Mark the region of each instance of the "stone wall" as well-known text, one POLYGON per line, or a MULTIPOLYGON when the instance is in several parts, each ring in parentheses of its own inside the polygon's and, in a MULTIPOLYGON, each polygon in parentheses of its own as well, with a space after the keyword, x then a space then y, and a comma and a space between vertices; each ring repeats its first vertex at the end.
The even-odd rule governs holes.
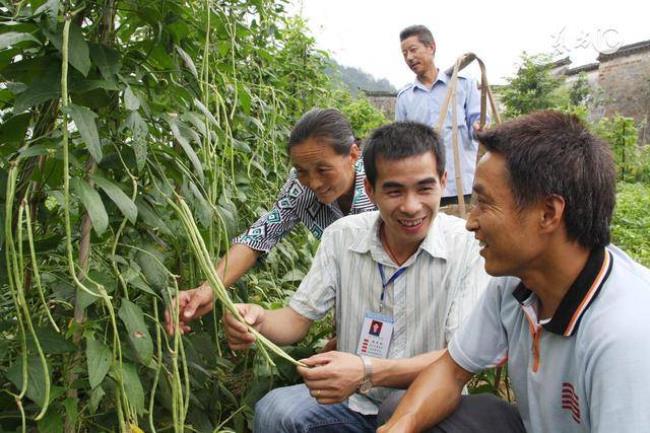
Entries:
POLYGON ((396 93, 391 92, 373 91, 367 91, 363 90, 369 101, 372 105, 383 113, 389 121, 394 120, 395 116, 396 93))
POLYGON ((609 117, 618 114, 634 118, 640 128, 640 142, 645 143, 650 143, 650 129, 648 125, 650 121, 650 41, 646 45, 622 54, 616 53, 609 55, 603 55, 599 56, 600 65, 598 71, 598 85, 602 90, 604 97, 604 115, 609 117))

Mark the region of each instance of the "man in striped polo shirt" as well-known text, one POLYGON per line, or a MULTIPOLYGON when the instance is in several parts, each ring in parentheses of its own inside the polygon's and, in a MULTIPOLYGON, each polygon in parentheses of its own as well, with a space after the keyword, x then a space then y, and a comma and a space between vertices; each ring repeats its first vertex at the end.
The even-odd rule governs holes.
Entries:
MULTIPOLYGON (((338 350, 317 355, 302 361, 312 368, 298 368, 306 383, 272 390, 256 406, 254 432, 372 432, 376 431, 379 406, 392 389, 406 387, 419 372, 438 357, 459 325, 463 322, 488 282, 477 242, 464 228, 464 220, 437 212, 446 181, 444 148, 435 132, 427 126, 410 122, 400 122, 380 128, 373 133, 364 147, 363 159, 367 177, 365 191, 380 210, 342 218, 326 229, 310 270, 286 308, 265 311, 257 305, 247 304, 238 306, 245 319, 263 334, 278 344, 292 344, 302 339, 314 321, 322 319, 331 309, 335 308, 338 350)), ((229 315, 225 319, 229 344, 232 349, 244 349, 254 342, 254 337, 229 315)))
POLYGON ((650 313, 650 271, 610 244, 609 228, 615 201, 615 168, 608 145, 591 134, 575 116, 549 111, 525 116, 478 135, 488 151, 479 163, 473 188, 479 199, 466 224, 480 242, 487 272, 495 276, 467 322, 455 334, 445 354, 418 377, 381 433, 428 431, 434 432, 567 433, 633 433, 650 431, 650 343, 650 313), (461 397, 460 390, 475 372, 507 362, 518 409, 478 396, 461 397))

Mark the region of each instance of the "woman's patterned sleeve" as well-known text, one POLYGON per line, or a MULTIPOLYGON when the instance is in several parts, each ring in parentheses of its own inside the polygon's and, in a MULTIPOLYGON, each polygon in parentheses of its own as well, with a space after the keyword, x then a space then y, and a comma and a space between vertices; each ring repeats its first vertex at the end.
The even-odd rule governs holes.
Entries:
POLYGON ((300 200, 305 191, 305 187, 299 183, 294 169, 292 169, 288 178, 271 210, 263 215, 245 232, 233 239, 232 244, 243 244, 257 251, 267 253, 300 221, 299 210, 302 200, 300 200))

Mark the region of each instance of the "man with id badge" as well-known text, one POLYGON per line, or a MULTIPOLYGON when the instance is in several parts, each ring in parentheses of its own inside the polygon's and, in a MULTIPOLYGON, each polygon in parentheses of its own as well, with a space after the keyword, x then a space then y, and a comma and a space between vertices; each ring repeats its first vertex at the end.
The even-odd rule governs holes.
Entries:
MULTIPOLYGON (((380 210, 340 219, 325 230, 311 268, 287 306, 278 310, 265 310, 254 304, 239 304, 238 308, 247 321, 267 337, 281 345, 292 344, 302 339, 314 321, 322 319, 334 307, 336 318, 338 350, 316 355, 302 361, 310 367, 297 369, 304 379, 304 384, 278 388, 267 394, 256 406, 254 432, 374 432, 377 427, 377 415, 384 399, 394 390, 407 387, 417 374, 438 357, 457 328, 464 320, 488 282, 477 242, 464 228, 464 220, 437 212, 446 182, 444 149, 437 134, 427 126, 411 122, 398 122, 375 130, 364 146, 363 159, 367 178, 365 183, 366 193, 380 210)), ((254 336, 227 314, 225 322, 229 346, 235 350, 247 348, 254 342, 254 336)))

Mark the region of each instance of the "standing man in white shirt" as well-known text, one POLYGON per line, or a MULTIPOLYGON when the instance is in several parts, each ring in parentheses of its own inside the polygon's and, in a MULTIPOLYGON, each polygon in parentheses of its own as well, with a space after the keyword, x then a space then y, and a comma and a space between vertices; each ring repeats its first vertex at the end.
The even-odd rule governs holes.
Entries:
POLYGON ((650 271, 611 245, 609 228, 615 201, 615 169, 609 145, 591 134, 577 117, 547 110, 519 118, 478 135, 487 152, 478 165, 474 187, 478 199, 468 218, 467 227, 480 240, 486 269, 494 277, 471 316, 453 337, 446 352, 414 381, 387 425, 380 428, 379 433, 434 432, 461 433, 628 433, 647 432, 650 425, 650 375, 646 372, 650 364, 650 314, 650 271), (462 388, 475 372, 507 362, 518 409, 482 400, 480 396, 460 396, 462 388), (485 421, 486 414, 510 421, 497 427, 485 421))
MULTIPOLYGON (((380 211, 341 218, 325 230, 311 268, 287 307, 277 310, 265 310, 254 304, 240 304, 238 308, 246 320, 268 338, 281 345, 293 344, 303 338, 314 321, 322 319, 335 306, 338 350, 317 355, 302 361, 312 368, 298 368, 306 383, 272 390, 256 406, 254 431, 260 433, 317 431, 322 432, 374 432, 377 426, 377 413, 384 398, 395 388, 405 388, 418 373, 438 357, 469 312, 488 281, 478 250, 478 243, 464 228, 464 220, 438 212, 440 198, 446 183, 444 150, 437 135, 429 126, 411 122, 400 122, 377 129, 364 146, 363 160, 366 172, 365 191, 380 211)), ((224 319, 231 349, 245 349, 254 342, 254 337, 229 315, 224 319)))
MULTIPOLYGON (((406 64, 416 75, 414 82, 401 89, 397 96, 395 115, 397 121, 414 121, 431 126, 436 126, 441 115, 441 108, 449 89, 450 76, 436 67, 435 62, 436 45, 432 34, 428 28, 422 25, 413 25, 402 30, 400 34, 401 49, 406 64)), ((469 203, 477 156, 478 143, 474 140, 480 114, 480 97, 476 82, 468 78, 459 75, 457 90, 457 108, 458 140, 465 202, 469 203)), ((457 189, 452 144, 452 107, 450 103, 443 130, 438 132, 442 135, 447 157, 446 169, 448 174, 448 181, 440 205, 457 204, 457 189)))

